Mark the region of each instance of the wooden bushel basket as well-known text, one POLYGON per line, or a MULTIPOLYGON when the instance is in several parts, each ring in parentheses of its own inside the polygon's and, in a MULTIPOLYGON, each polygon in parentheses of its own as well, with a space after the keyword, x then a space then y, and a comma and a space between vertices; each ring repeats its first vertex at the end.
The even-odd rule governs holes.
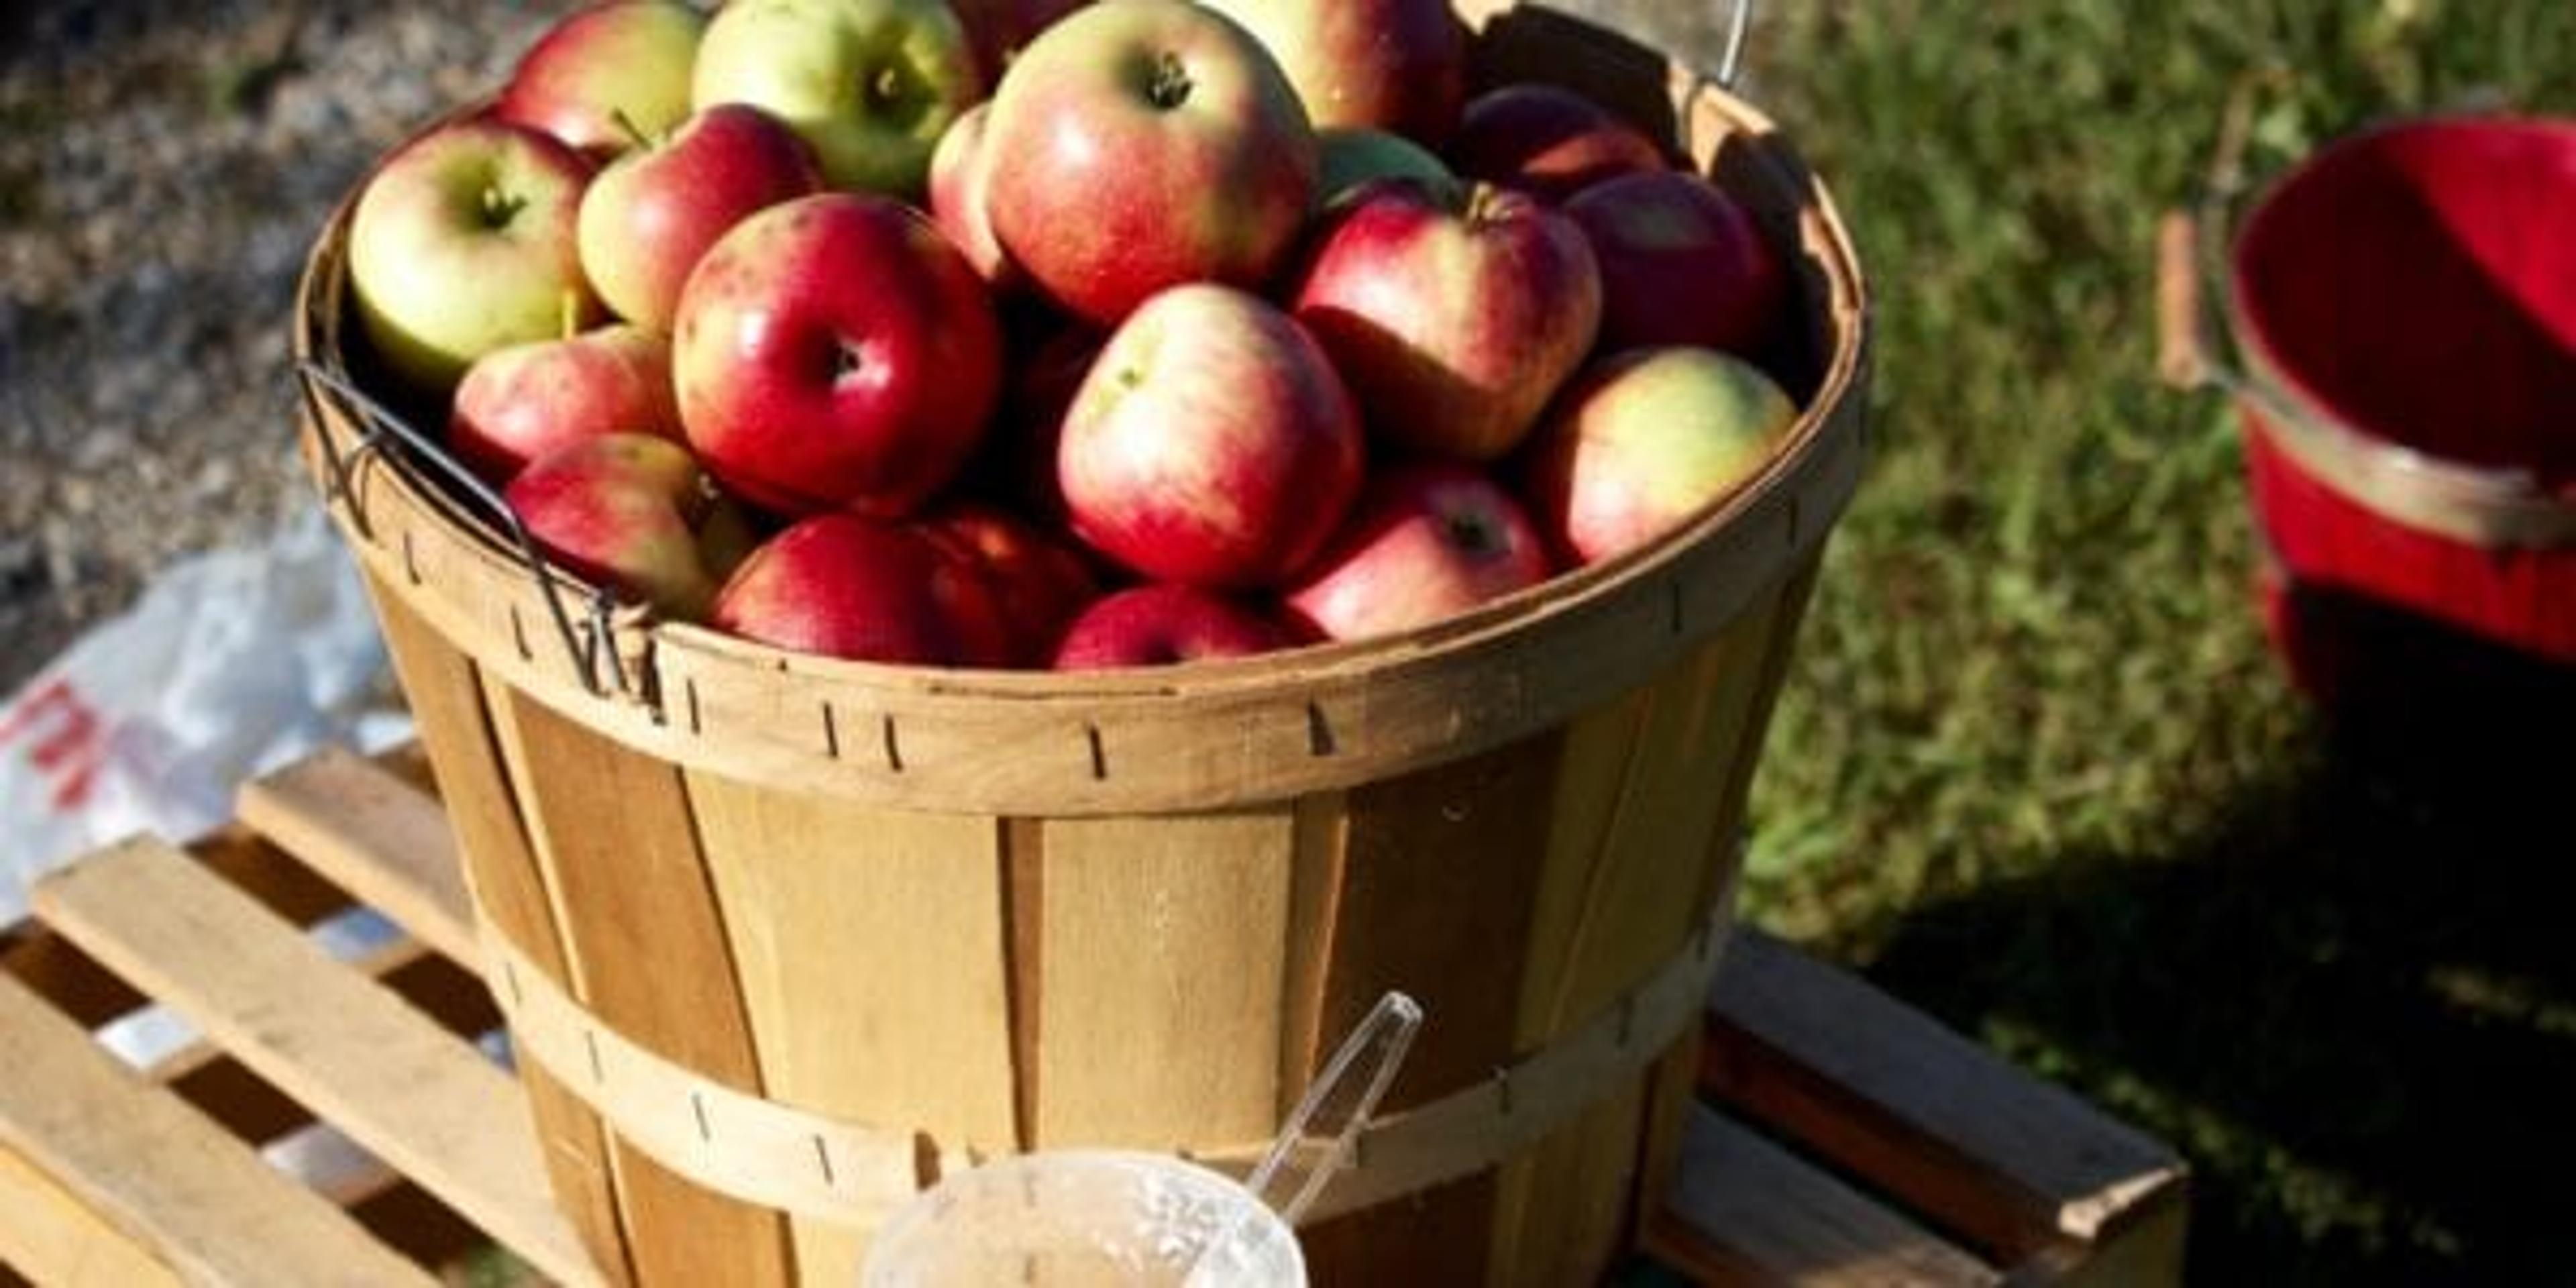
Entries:
POLYGON ((1824 543, 1861 471, 1867 303, 1855 255, 1823 189, 1762 115, 1654 51, 1535 6, 1466 5, 1483 79, 1566 79, 1671 134, 1794 251, 1801 325, 1785 360, 1805 409, 1788 447, 1755 483, 1656 546, 1412 634, 1219 664, 1080 675, 973 672, 814 660, 652 618, 537 563, 506 514, 487 513, 387 424, 344 309, 346 204, 316 244, 297 304, 295 347, 307 375, 303 446, 360 560, 461 843, 495 981, 560 1199, 609 1280, 675 1284, 850 1283, 874 1222, 942 1171, 1024 1148, 1108 1144, 1179 1151, 1223 1167, 1248 1163, 1339 1037, 1390 987, 1415 995, 1429 1019, 1383 1113, 1302 1234, 1319 1283, 1588 1282, 1623 1256, 1669 1174, 1739 854, 1743 799, 1824 543))

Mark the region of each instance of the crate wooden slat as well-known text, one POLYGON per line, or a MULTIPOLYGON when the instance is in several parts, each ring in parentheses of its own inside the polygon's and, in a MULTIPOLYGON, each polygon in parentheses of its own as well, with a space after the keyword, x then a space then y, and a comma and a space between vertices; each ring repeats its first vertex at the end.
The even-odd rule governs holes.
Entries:
MULTIPOLYGON (((447 1271, 469 1246, 498 1242, 548 1278, 584 1283, 598 1277, 550 1202, 523 1093, 470 1045, 492 1012, 449 961, 474 952, 473 914, 443 812, 409 767, 328 752, 244 789, 240 827, 196 847, 133 842, 85 859, 43 884, 34 920, 0 934, 0 1045, 20 1062, 0 1087, 0 1283, 303 1282, 293 1255, 345 1258, 310 1282, 392 1282, 447 1271), (316 1119, 362 1142, 388 1166, 324 1197, 260 1163, 255 1146, 316 1119), (189 1014, 206 1040, 139 1073, 99 1049, 90 1032, 148 999, 189 1014), (353 900, 381 910, 410 937, 353 962, 332 962, 299 929, 353 900), (108 1123, 110 1135, 59 1141, 65 1118, 108 1123), (211 1187, 231 1206, 207 1209, 195 1195, 211 1187)), ((1681 1131, 1682 1174, 1668 1205, 1639 1232, 1644 1258, 1699 1284, 2171 1284, 2179 1281, 2186 1174, 2169 1149, 2016 1069, 1847 973, 1741 927, 1711 999, 1700 1099, 1681 1131)))

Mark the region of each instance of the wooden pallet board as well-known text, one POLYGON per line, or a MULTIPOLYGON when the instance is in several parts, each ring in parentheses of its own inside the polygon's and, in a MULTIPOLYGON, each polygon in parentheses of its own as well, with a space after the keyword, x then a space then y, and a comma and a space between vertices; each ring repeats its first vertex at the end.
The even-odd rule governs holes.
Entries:
MULTIPOLYGON (((576 1284, 600 1279, 551 1202, 522 1093, 475 1045, 496 1019, 469 968, 477 941, 447 822, 414 762, 329 752, 245 788, 236 826, 187 848, 138 839, 90 856, 39 883, 32 919, 0 934, 0 1044, 17 1066, 0 1084, 0 1283, 428 1282, 499 1245, 544 1278, 576 1284), (319 1126, 357 1143, 375 1162, 316 1190, 263 1161, 261 1149, 319 1126), (200 1038, 140 1069, 103 1050, 99 1033, 153 1003, 184 1017, 200 1038), (353 905, 376 908, 407 936, 350 961, 324 954, 306 928, 353 905)), ((2169 1284, 2179 1281, 2187 1173, 2169 1149, 2000 1060, 1855 978, 1746 927, 1737 933, 1711 1002, 1700 1100, 1683 1132, 1681 1179, 1666 1208, 1642 1230, 1640 1267, 1695 1283, 2169 1284)))

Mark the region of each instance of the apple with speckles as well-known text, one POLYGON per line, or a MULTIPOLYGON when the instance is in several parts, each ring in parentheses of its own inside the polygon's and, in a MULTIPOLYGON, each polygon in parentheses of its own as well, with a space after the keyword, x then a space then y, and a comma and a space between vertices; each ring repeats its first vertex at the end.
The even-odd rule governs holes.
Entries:
POLYGON ((964 29, 944 0, 731 0, 710 20, 693 72, 693 104, 700 110, 721 102, 745 102, 764 108, 784 121, 812 146, 828 182, 835 189, 866 191, 917 200, 922 194, 933 149, 942 131, 986 92, 964 29))
POLYGON ((838 509, 887 518, 911 513, 949 482, 973 454, 999 395, 1001 335, 984 283, 926 216, 896 201, 867 194, 825 193, 769 207, 727 232, 692 271, 679 300, 673 351, 674 383, 687 440, 726 487, 757 505, 791 516, 838 509))
POLYGON ((1432 186, 1399 178, 1364 186, 1335 207, 1294 293, 1292 310, 1329 353, 1364 409, 1375 438, 1417 454, 1485 463, 1505 456, 1527 434, 1560 384, 1579 366, 1593 346, 1601 308, 1597 269, 1581 231, 1565 216, 1523 193, 1484 184, 1432 186))
POLYGON ((760 109, 743 104, 719 104, 691 116, 668 138, 620 157, 595 176, 580 205, 578 236, 584 272, 603 301, 620 317, 655 330, 669 332, 687 273, 724 233, 758 210, 822 190, 822 177, 805 142, 781 122, 760 109))
POLYGON ((616 324, 568 337, 509 346, 481 356, 467 369, 452 398, 447 441, 462 462, 488 480, 504 483, 537 458, 569 443, 613 433, 638 433, 680 441, 682 433, 672 386, 669 343, 663 335, 629 324, 616 324))
POLYGON ((1065 416, 1058 445, 1058 477, 1071 528, 1085 542, 1147 578, 1224 589, 1276 586, 1297 573, 1337 527, 1360 483, 1364 465, 1361 429, 1353 402, 1324 353, 1292 318, 1257 296, 1229 287, 1197 282, 1158 293, 1117 329, 1092 365, 1065 416))
POLYGON ((1305 580, 1285 593, 1286 604, 1328 638, 1346 640, 1392 634, 1437 622, 1546 580, 1553 566, 1542 536, 1508 488, 1480 469, 1449 462, 1417 462, 1382 471, 1371 478, 1351 518, 1305 580))
POLYGON ((792 651, 846 659, 942 666, 1000 666, 1007 659, 1007 630, 990 579, 970 558, 930 538, 915 524, 828 513, 799 520, 754 549, 719 590, 707 621, 718 630, 792 651))
POLYGON ((571 442, 540 456, 510 482, 502 495, 534 541, 576 575, 610 590, 648 602, 665 615, 692 620, 706 613, 745 529, 743 517, 714 490, 686 449, 672 439, 638 434, 607 434, 571 442))
POLYGON ((1067 310, 1103 327, 1113 326, 1150 296, 1183 282, 1210 281, 1259 290, 1293 250, 1316 190, 1318 159, 1315 137, 1295 92, 1268 53, 1236 23, 1184 0, 1124 0, 1079 10, 1043 31, 1011 65, 995 91, 983 145, 988 154, 986 203, 994 234, 1043 292, 1067 310))
POLYGON ((1281 64, 1315 127, 1370 127, 1390 131, 1436 147, 1457 125, 1464 93, 1467 47, 1466 30, 1444 0, 1205 0, 1208 6, 1236 20, 1255 35, 1281 64))

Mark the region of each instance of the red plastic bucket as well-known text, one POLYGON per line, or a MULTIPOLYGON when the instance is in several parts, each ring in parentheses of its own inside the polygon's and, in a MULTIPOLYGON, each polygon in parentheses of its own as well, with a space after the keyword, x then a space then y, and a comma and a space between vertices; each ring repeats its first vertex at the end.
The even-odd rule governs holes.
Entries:
POLYGON ((2263 580, 2273 640, 2303 687, 2326 700, 2392 687, 2436 703, 2475 693, 2502 702, 2526 687, 2563 697, 2576 675, 2576 121, 2463 117, 2409 121, 2347 138, 2319 152, 2279 180, 2252 208, 2231 249, 2228 306, 2251 370, 2235 386, 2244 415, 2251 500, 2271 558, 2263 580))

